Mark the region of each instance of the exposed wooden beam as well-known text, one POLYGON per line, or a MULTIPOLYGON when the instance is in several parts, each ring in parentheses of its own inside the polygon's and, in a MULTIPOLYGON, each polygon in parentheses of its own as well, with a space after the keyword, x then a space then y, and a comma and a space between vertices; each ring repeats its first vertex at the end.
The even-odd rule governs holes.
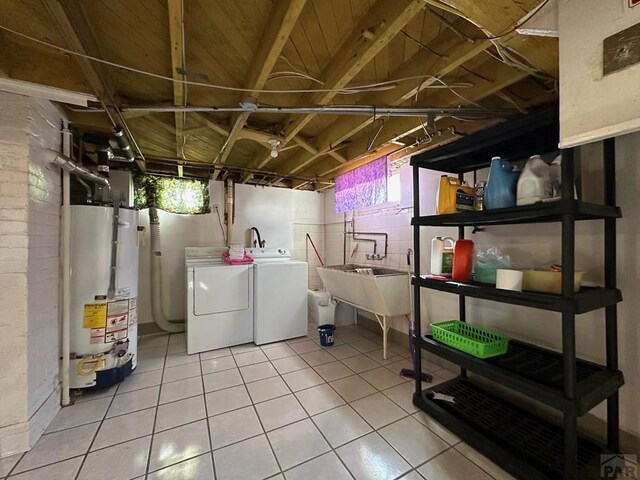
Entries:
MULTIPOLYGON (((73 3, 68 0, 42 0, 45 6, 58 26, 70 49, 86 55, 99 56, 99 48, 80 5, 73 3)), ((101 68, 85 58, 77 56, 75 58, 78 62, 84 75, 97 97, 101 99, 109 109, 114 107, 109 100, 113 98, 113 93, 106 74, 101 68)), ((146 171, 146 167, 142 159, 135 160, 142 172, 146 171)))
MULTIPOLYGON (((173 79, 178 81, 173 83, 173 98, 175 106, 182 106, 186 105, 186 87, 182 82, 185 76, 177 72, 179 68, 185 69, 185 61, 184 54, 185 50, 184 39, 184 7, 183 0, 167 0, 169 30, 171 49, 171 66, 173 79)), ((174 115, 176 147, 176 154, 177 158, 183 158, 184 152, 183 153, 184 137, 183 132, 186 122, 186 113, 177 111, 174 115)))
MULTIPOLYGON (((245 88, 252 90, 262 90, 281 52, 305 5, 307 0, 279 0, 275 4, 268 19, 259 44, 258 50, 248 73, 245 88)), ((248 113, 242 113, 233 117, 229 134, 214 163, 225 163, 235 143, 238 139, 249 115, 248 113)), ((258 92, 249 92, 245 95, 255 99, 259 96, 258 92)))
MULTIPOLYGON (((437 82, 436 78, 442 78, 484 51, 492 44, 488 41, 478 41, 473 46, 467 42, 460 43, 458 38, 458 43, 443 56, 438 58, 433 54, 421 49, 391 74, 385 81, 390 81, 415 76, 424 75, 426 79, 415 86, 415 82, 401 83, 394 89, 387 93, 373 92, 364 96, 358 103, 363 104, 399 105, 420 91, 437 82)), ((284 170, 293 173, 301 170, 321 156, 334 145, 338 144, 364 128, 372 122, 372 117, 355 117, 344 117, 340 119, 320 134, 315 145, 318 153, 310 155, 301 152, 289 161, 284 170)))
MULTIPOLYGON (((346 86, 380 51, 389 41, 405 27, 410 20, 424 8, 425 0, 396 0, 391 2, 387 0, 378 0, 348 37, 321 73, 320 78, 323 82, 324 88, 331 91, 304 94, 300 103, 302 105, 326 105, 338 94, 340 89, 346 86)), ((290 142, 297 133, 314 118, 315 114, 309 114, 296 117, 288 117, 284 124, 286 129, 285 143, 290 142)))

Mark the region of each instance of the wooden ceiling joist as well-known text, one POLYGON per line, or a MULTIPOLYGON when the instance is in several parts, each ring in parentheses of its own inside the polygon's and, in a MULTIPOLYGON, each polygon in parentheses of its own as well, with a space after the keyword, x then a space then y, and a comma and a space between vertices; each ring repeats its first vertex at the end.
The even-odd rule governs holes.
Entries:
MULTIPOLYGON (((304 7, 306 0, 282 0, 275 3, 262 35, 258 50, 248 73, 245 88, 251 90, 262 90, 282 50, 304 7)), ((232 117, 230 132, 214 163, 225 163, 235 143, 238 139, 249 115, 248 113, 242 113, 232 117)), ((243 97, 249 97, 255 101, 259 96, 259 92, 247 92, 243 97)))
MULTIPOLYGON (((184 24, 184 7, 183 0, 167 0, 171 49, 171 61, 172 75, 174 80, 173 85, 173 98, 175 106, 182 106, 186 105, 186 87, 184 83, 184 75, 177 72, 185 67, 184 24)), ((184 158, 184 139, 183 132, 186 122, 186 113, 177 111, 174 115, 175 126, 176 154, 177 158, 184 158)))

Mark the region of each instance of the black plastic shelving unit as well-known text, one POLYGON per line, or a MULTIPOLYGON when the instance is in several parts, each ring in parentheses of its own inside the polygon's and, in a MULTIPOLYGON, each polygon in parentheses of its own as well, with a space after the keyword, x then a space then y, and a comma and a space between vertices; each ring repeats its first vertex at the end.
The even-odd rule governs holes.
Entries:
MULTIPOLYGON (((559 201, 502 209, 441 215, 420 216, 420 194, 419 171, 424 168, 459 174, 488 166, 491 155, 506 152, 507 159, 518 160, 557 145, 557 112, 553 107, 536 111, 529 119, 522 118, 467 137, 456 143, 434 149, 412 159, 414 195, 414 235, 415 275, 413 279, 415 345, 460 366, 460 377, 423 391, 421 381, 416 380, 414 403, 464 440, 518 478, 535 479, 551 478, 574 479, 599 478, 600 453, 619 452, 619 406, 618 391, 625 381, 618 367, 617 332, 617 303, 623 300, 616 284, 616 219, 622 216, 616 204, 614 139, 604 140, 604 206, 574 200, 574 150, 562 150, 562 195, 559 201), (561 224, 562 254, 562 295, 501 290, 489 285, 471 282, 467 284, 425 278, 421 273, 421 226, 458 227, 458 238, 464 238, 466 227, 485 225, 502 225, 555 222, 561 224), (466 296, 561 313, 562 351, 556 352, 512 339, 507 354, 488 359, 479 359, 440 343, 421 331, 420 288, 427 288, 458 295, 460 321, 466 321, 466 296), (600 287, 585 287, 574 293, 575 222, 582 220, 604 220, 604 285, 600 287), (599 309, 605 309, 606 366, 576 358, 576 315, 599 309), (562 425, 557 425, 496 393, 489 393, 467 377, 467 371, 554 408, 562 413, 562 425), (582 437, 578 434, 577 419, 605 399, 607 403, 607 446, 582 437), (434 392, 455 397, 455 403, 433 397, 434 392)), ((416 370, 421 371, 421 355, 416 355, 416 370)))

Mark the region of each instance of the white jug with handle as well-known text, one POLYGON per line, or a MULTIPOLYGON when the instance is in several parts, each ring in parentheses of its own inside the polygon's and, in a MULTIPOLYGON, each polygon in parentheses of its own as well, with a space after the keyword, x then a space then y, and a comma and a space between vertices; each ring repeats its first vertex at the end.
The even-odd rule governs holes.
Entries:
POLYGON ((451 258, 444 259, 445 255, 451 256, 456 241, 451 237, 445 237, 437 236, 432 239, 431 260, 431 266, 430 270, 432 275, 436 275, 441 276, 447 273, 443 271, 443 265, 445 265, 445 270, 447 270, 449 275, 451 274, 451 267, 452 263, 451 258), (450 265, 448 269, 446 267, 446 265, 450 265))

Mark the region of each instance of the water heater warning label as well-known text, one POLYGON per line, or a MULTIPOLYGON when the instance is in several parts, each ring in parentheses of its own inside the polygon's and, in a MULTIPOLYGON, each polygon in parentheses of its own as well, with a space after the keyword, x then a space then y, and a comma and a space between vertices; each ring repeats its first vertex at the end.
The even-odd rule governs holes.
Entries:
POLYGON ((108 303, 105 337, 105 343, 108 343, 127 338, 128 329, 129 300, 125 299, 108 303))
POLYGON ((91 304, 84 304, 83 323, 83 328, 99 329, 105 327, 107 315, 107 304, 103 303, 95 303, 91 304))

